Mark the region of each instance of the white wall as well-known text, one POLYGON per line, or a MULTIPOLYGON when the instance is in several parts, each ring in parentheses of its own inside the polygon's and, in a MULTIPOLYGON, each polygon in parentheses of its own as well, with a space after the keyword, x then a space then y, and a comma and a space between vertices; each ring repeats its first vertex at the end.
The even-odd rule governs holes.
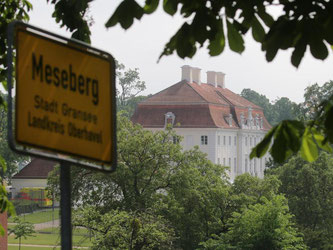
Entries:
MULTIPOLYGON (((252 148, 260 142, 265 135, 266 131, 261 130, 239 129, 206 128, 205 128, 174 128, 177 134, 183 137, 181 144, 184 150, 188 150, 197 145, 201 151, 207 154, 207 158, 214 163, 230 167, 229 174, 230 180, 233 181, 237 175, 247 172, 254 176, 257 176, 261 178, 264 176, 265 162, 269 158, 269 154, 266 154, 263 158, 250 160, 249 158, 252 148), (201 136, 208 136, 208 145, 202 145, 201 140, 201 136), (245 166, 247 161, 247 167, 245 166)), ((163 130, 161 129, 149 129, 153 131, 163 130)))

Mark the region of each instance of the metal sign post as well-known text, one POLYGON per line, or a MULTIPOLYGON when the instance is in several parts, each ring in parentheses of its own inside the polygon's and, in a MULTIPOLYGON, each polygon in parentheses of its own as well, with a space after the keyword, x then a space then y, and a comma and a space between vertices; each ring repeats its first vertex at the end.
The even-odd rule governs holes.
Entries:
POLYGON ((60 168, 60 186, 61 198, 60 202, 61 220, 61 246, 63 250, 68 250, 72 249, 72 237, 71 214, 71 189, 70 170, 70 166, 67 162, 62 162, 60 168))
POLYGON ((61 200, 61 241, 62 249, 72 249, 71 204, 71 191, 70 166, 75 165, 113 173, 115 169, 117 160, 116 147, 116 116, 115 61, 112 56, 108 53, 92 47, 82 42, 66 38, 18 21, 10 23, 8 30, 8 55, 7 59, 8 71, 7 83, 8 89, 8 139, 9 147, 17 153, 51 160, 60 162, 61 170, 60 178, 61 200), (13 114, 13 75, 15 75, 16 88, 15 105, 15 118, 13 114), (15 54, 15 73, 13 69, 13 54, 15 54))

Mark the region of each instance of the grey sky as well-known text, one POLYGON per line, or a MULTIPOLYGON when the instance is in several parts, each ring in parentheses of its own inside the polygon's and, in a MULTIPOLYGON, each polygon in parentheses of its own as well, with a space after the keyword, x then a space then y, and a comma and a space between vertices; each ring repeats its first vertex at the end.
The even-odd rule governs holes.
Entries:
MULTIPOLYGON (((108 51, 120 62, 128 68, 139 68, 141 77, 146 82, 147 88, 144 94, 155 93, 180 81, 181 71, 180 66, 187 64, 202 69, 201 79, 206 82, 206 71, 212 70, 226 72, 226 87, 239 94, 243 88, 250 88, 266 96, 271 100, 285 96, 296 102, 302 102, 304 89, 315 82, 321 85, 333 78, 333 60, 331 51, 328 59, 322 61, 314 59, 308 51, 299 68, 294 68, 290 62, 291 50, 279 52, 273 62, 267 63, 258 43, 253 41, 251 34, 247 36, 245 43, 246 48, 242 55, 230 51, 227 47, 222 55, 215 57, 209 57, 207 50, 203 47, 193 59, 184 60, 179 58, 175 55, 164 57, 157 64, 157 60, 165 45, 181 25, 183 20, 179 17, 172 17, 160 11, 150 16, 144 16, 141 21, 135 23, 129 30, 125 31, 118 26, 107 30, 104 25, 120 1, 97 0, 92 3, 89 15, 93 17, 94 23, 92 27, 92 46, 108 51)), ((30 15, 30 24, 62 35, 69 36, 67 32, 57 24, 51 16, 53 9, 53 5, 47 4, 45 0, 30 0, 34 7, 30 15)))

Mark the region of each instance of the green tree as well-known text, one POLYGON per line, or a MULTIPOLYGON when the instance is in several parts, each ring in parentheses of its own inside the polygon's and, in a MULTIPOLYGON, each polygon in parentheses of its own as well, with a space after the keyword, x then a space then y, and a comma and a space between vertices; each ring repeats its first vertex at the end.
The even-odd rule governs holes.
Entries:
POLYGON ((321 152, 317 160, 311 163, 306 162, 299 156, 295 156, 281 167, 274 170, 281 182, 280 191, 286 196, 291 212, 295 215, 295 219, 298 227, 304 235, 305 243, 312 249, 329 249, 333 247, 333 215, 332 211, 333 207, 333 159, 331 155, 324 152, 321 152))
POLYGON ((144 81, 141 81, 138 68, 132 69, 126 69, 124 65, 118 62, 117 63, 116 75, 117 77, 117 90, 116 94, 117 106, 117 111, 127 111, 128 117, 132 116, 135 110, 137 103, 144 100, 147 97, 138 95, 147 88, 144 81))
POLYGON ((9 234, 13 234, 15 235, 15 239, 19 239, 19 249, 21 249, 21 240, 22 238, 27 239, 27 237, 31 237, 35 233, 33 224, 29 222, 21 221, 19 217, 15 217, 13 222, 17 223, 11 228, 9 228, 9 234))
POLYGON ((260 249, 264 250, 295 249, 306 249, 302 238, 298 233, 292 221, 292 216, 289 211, 286 199, 283 196, 279 195, 270 200, 263 198, 262 204, 249 205, 249 208, 245 209, 238 213, 238 212, 233 213, 232 217, 229 221, 229 230, 226 234, 222 234, 201 244, 206 249, 260 249))
MULTIPOLYGON (((220 231, 226 200, 228 196, 228 183, 225 176, 225 168, 212 164, 198 148, 183 152, 179 143, 173 143, 173 137, 178 137, 173 130, 169 129, 165 131, 153 132, 144 129, 140 126, 132 124, 127 117, 118 115, 118 167, 116 172, 111 175, 107 175, 90 170, 85 170, 73 167, 72 177, 72 195, 75 205, 83 209, 88 205, 93 206, 96 213, 102 216, 112 210, 124 211, 130 214, 137 214, 143 217, 142 213, 147 213, 152 215, 151 219, 163 218, 169 223, 157 222, 166 225, 170 225, 177 239, 173 240, 175 247, 182 247, 186 249, 195 249, 201 241, 208 239, 211 233, 216 233, 220 231)), ((59 181, 56 173, 49 178, 49 187, 58 189, 59 181)))
POLYGON ((279 123, 284 120, 291 120, 295 118, 296 117, 300 117, 299 109, 298 105, 290 100, 290 99, 286 97, 282 97, 277 99, 273 102, 273 112, 275 115, 274 119, 272 124, 275 125, 279 123))
POLYGON ((117 63, 117 69, 116 73, 118 80, 118 84, 119 88, 117 90, 117 99, 118 103, 121 107, 127 105, 128 100, 132 98, 137 96, 140 93, 146 89, 146 87, 145 82, 140 80, 139 72, 138 68, 124 70, 126 69, 124 65, 120 63, 117 63))
POLYGON ((241 96, 264 109, 264 113, 266 118, 271 125, 276 125, 283 120, 289 120, 301 116, 299 106, 286 97, 278 98, 272 102, 264 95, 262 95, 250 89, 242 89, 241 96))
POLYGON ((280 182, 277 177, 273 176, 266 176, 262 179, 252 176, 246 173, 236 177, 233 184, 231 186, 231 191, 230 206, 232 207, 231 212, 240 212, 240 210, 260 202, 263 197, 266 199, 270 200, 278 193, 278 189, 280 185, 280 182))
POLYGON ((324 101, 330 98, 330 97, 333 93, 333 81, 328 81, 330 82, 326 82, 323 86, 320 86, 316 83, 309 86, 305 89, 304 98, 304 102, 300 104, 300 107, 302 111, 303 117, 303 119, 307 120, 316 118, 316 114, 320 111, 321 105, 324 101))
POLYGON ((264 114, 269 123, 273 125, 275 120, 275 114, 273 108, 273 106, 268 98, 264 95, 260 94, 253 90, 249 89, 243 89, 240 95, 244 98, 257 105, 263 108, 264 112, 264 114))
POLYGON ((166 220, 160 216, 153 215, 147 211, 143 212, 131 212, 115 210, 111 210, 104 214, 96 213, 95 207, 87 207, 81 209, 74 214, 73 222, 74 226, 82 226, 87 228, 92 231, 94 237, 92 249, 100 250, 105 249, 133 249, 137 250, 144 249, 172 249, 173 242, 175 238, 175 235, 172 228, 166 220))

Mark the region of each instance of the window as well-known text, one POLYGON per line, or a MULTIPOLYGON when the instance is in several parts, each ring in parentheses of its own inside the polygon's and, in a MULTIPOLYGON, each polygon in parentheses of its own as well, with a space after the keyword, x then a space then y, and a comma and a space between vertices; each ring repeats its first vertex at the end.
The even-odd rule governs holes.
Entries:
POLYGON ((257 172, 257 162, 255 158, 254 161, 254 172, 257 172))
POLYGON ((220 158, 217 159, 218 164, 220 164, 220 158))
POLYGON ((229 158, 228 161, 228 166, 231 167, 231 158, 229 158))
POLYGON ((237 161, 235 157, 234 160, 234 172, 237 173, 237 161))
POLYGON ((231 145, 231 136, 229 136, 229 145, 231 145))
POLYGON ((225 166, 226 165, 225 158, 223 158, 223 166, 225 166))
POLYGON ((169 126, 173 126, 175 119, 175 115, 171 112, 167 112, 165 115, 165 126, 166 128, 169 124, 169 126))
POLYGON ((253 161, 249 160, 250 169, 250 173, 252 173, 252 162, 253 161))
POLYGON ((234 140, 234 146, 238 145, 237 144, 237 140, 235 135, 234 140))
POLYGON ((245 159, 245 172, 248 173, 248 159, 245 159))
POLYGON ((223 136, 223 145, 226 145, 226 138, 227 137, 223 136))
POLYGON ((256 146, 256 137, 254 137, 254 146, 256 146))
POLYGON ((173 144, 177 144, 181 141, 180 140, 178 136, 173 136, 173 144))
POLYGON ((201 145, 208 145, 208 136, 204 135, 205 136, 201 136, 201 145))
POLYGON ((260 171, 262 174, 262 159, 260 157, 260 171))
POLYGON ((245 146, 247 146, 248 142, 247 137, 245 137, 245 146))
POLYGON ((250 137, 250 146, 252 146, 252 137, 250 137))
POLYGON ((218 136, 218 140, 217 144, 220 145, 220 136, 218 136))

